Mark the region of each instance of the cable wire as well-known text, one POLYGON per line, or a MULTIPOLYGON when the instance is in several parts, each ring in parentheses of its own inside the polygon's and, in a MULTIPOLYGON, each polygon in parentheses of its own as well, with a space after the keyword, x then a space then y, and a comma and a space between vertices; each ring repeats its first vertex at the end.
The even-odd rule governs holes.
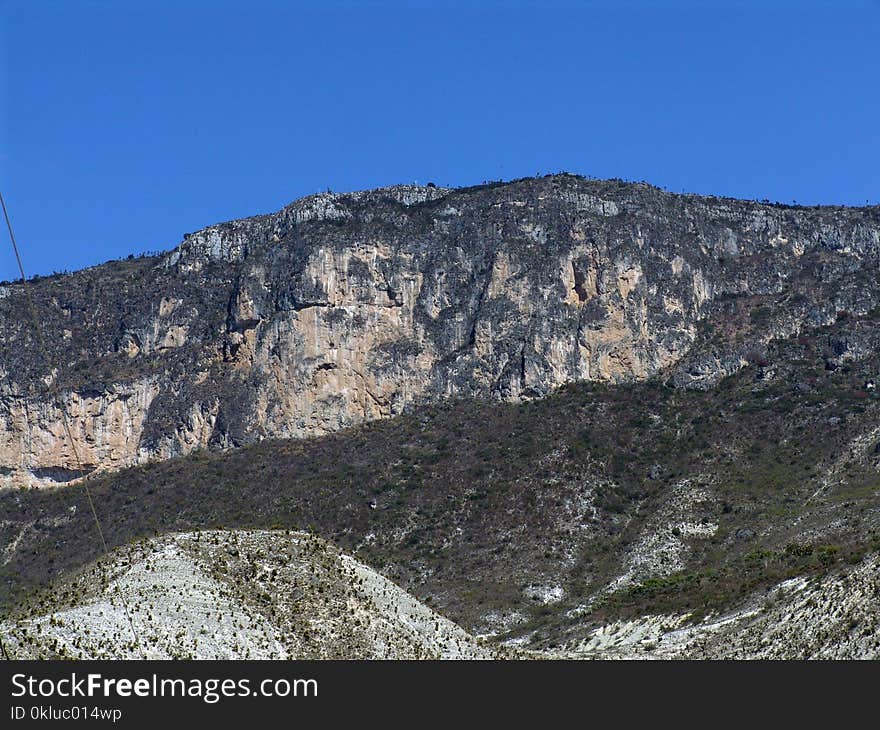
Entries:
MULTIPOLYGON (((19 271, 31 323, 36 334, 40 350, 47 367, 50 361, 43 332, 37 321, 35 309, 19 249, 2 192, 0 192, 0 202, 19 271)), ((87 483, 88 475, 83 466, 76 443, 73 437, 69 418, 65 408, 61 406, 60 410, 66 436, 70 444, 77 466, 77 471, 81 476, 81 481, 105 556, 109 556, 109 550, 100 521, 98 517, 92 495, 87 483)), ((120 586, 117 580, 116 586, 118 595, 123 606, 127 621, 139 653, 146 658, 142 643, 134 625, 129 607, 120 586)), ((4 645, 2 654, 6 655, 6 650, 4 645)))

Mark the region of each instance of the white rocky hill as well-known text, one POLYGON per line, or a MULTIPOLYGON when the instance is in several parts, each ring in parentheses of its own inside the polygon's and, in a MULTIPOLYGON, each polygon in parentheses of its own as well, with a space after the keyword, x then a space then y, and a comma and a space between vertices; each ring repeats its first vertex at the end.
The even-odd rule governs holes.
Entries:
POLYGON ((169 535, 117 550, 41 596, 25 614, 0 624, 8 652, 16 658, 146 658, 251 659, 335 658, 454 659, 491 658, 500 655, 383 577, 320 539, 301 532, 266 531, 209 531, 169 535), (121 597, 125 597, 141 646, 135 644, 121 597))

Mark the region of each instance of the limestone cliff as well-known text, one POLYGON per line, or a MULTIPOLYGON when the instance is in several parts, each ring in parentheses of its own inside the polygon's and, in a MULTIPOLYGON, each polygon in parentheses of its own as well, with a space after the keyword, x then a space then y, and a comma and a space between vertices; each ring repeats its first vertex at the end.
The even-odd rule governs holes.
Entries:
POLYGON ((211 226, 186 237, 174 251, 33 281, 32 293, 49 350, 48 363, 38 351, 20 284, 0 286, 0 486, 62 484, 78 476, 59 413, 66 409, 85 469, 107 469, 207 448, 235 447, 265 438, 316 435, 401 412, 413 404, 452 397, 531 398, 575 380, 622 382, 661 376, 675 386, 707 388, 761 355, 770 340, 874 309, 879 304, 880 208, 800 208, 666 193, 650 186, 561 175, 462 189, 401 186, 348 194, 328 193, 305 198, 273 214, 211 226))

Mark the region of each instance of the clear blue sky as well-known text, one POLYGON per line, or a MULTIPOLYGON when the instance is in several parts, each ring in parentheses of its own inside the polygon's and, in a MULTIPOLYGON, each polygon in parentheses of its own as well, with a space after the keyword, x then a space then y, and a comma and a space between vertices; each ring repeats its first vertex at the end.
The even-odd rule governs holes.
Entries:
MULTIPOLYGON (((410 181, 463 185, 563 170, 595 176, 645 180, 672 190, 811 203, 880 203, 880 1, 824 2, 477 2, 351 1, 276 2, 0 0, 0 180, 30 274, 77 268, 140 251, 173 247, 188 232, 218 221, 275 210, 299 196, 327 189, 342 191, 410 181)), ((0 280, 16 276, 7 240, 0 247, 0 280)))

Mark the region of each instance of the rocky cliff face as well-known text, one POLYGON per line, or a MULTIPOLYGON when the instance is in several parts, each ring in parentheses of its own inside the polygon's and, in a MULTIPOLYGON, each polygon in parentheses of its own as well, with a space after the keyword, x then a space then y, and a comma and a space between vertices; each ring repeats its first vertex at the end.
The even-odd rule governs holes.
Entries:
MULTIPOLYGON (((40 355, 20 284, 0 288, 0 486, 63 484, 79 475, 60 415, 66 409, 84 469, 108 469, 207 448, 239 446, 265 438, 316 435, 399 413, 411 405, 454 397, 486 397, 509 400, 537 397, 573 380, 624 382, 660 376, 679 387, 708 388, 749 362, 760 361, 769 341, 873 310, 880 302, 880 208, 797 208, 666 193, 650 186, 561 175, 458 190, 404 186, 350 194, 323 194, 299 200, 278 213, 212 226, 189 236, 168 254, 118 262, 33 282, 31 288, 49 357, 40 355)), ((829 368, 859 345, 846 342, 829 355, 829 368)))

